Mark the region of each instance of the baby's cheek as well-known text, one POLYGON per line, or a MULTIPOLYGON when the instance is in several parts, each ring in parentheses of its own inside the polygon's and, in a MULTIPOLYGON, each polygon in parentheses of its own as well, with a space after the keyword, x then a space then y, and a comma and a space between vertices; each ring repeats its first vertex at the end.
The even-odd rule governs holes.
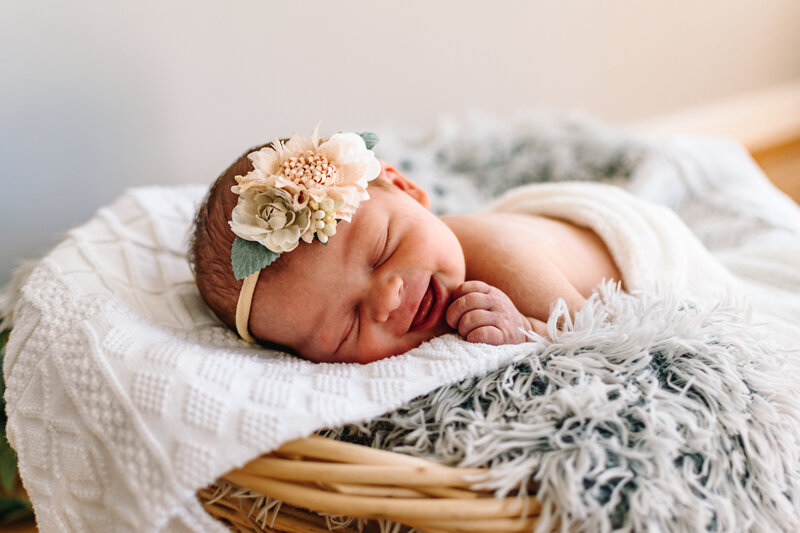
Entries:
POLYGON ((402 339, 394 339, 390 337, 385 337, 381 335, 362 333, 358 345, 357 360, 362 363, 367 363, 380 360, 403 353, 408 350, 402 339))
POLYGON ((373 333, 363 333, 359 341, 358 353, 357 358, 359 362, 364 363, 372 362, 396 355, 401 355, 436 337, 453 332, 444 319, 444 313, 440 323, 429 331, 408 333, 399 337, 389 335, 385 336, 373 333))

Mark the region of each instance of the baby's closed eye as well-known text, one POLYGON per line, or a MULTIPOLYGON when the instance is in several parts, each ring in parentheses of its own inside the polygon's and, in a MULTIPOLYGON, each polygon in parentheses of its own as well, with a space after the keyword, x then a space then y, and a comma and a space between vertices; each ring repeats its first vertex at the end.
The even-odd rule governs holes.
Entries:
POLYGON ((356 338, 358 330, 359 313, 359 309, 356 307, 349 316, 349 318, 340 341, 335 351, 335 353, 340 351, 344 344, 351 341, 351 339, 356 338))
POLYGON ((372 259, 371 264, 373 269, 378 268, 386 259, 386 254, 388 247, 389 238, 388 231, 388 224, 383 232, 381 232, 376 244, 375 248, 372 254, 372 259))

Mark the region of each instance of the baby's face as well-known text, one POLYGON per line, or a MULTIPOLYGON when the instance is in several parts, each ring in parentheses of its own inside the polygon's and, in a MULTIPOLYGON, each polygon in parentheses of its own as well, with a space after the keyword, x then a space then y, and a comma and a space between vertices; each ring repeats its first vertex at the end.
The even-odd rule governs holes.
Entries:
MULTIPOLYGON (((320 362, 369 362, 402 353, 450 330, 444 317, 452 292, 465 280, 464 252, 453 232, 426 208, 427 197, 420 200, 393 184, 390 190, 370 186, 370 199, 362 203, 350 223, 339 222, 336 233, 325 246, 316 241, 310 244, 301 243, 295 250, 280 257, 286 267, 265 277, 257 283, 250 319, 250 329, 254 336, 290 347, 306 358, 320 362)), ((391 169, 384 174, 399 183, 406 179, 391 169)))

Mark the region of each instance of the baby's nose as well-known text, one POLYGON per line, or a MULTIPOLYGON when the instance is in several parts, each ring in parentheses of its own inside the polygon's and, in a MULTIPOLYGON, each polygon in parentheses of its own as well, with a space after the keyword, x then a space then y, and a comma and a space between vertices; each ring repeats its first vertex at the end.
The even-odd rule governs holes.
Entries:
POLYGON ((403 279, 398 276, 392 276, 387 280, 378 283, 372 293, 372 307, 373 319, 379 322, 383 322, 387 321, 392 312, 400 306, 402 302, 403 279))

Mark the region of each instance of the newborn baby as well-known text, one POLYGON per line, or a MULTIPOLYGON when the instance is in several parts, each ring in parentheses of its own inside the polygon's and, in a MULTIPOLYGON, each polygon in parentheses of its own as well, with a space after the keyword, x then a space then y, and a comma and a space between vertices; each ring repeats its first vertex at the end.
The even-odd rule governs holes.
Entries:
POLYGON ((543 335, 551 306, 561 297, 571 310, 578 310, 597 284, 606 279, 620 280, 620 273, 602 240, 590 230, 551 218, 507 213, 477 213, 438 218, 429 211, 428 194, 388 163, 376 160, 371 149, 374 135, 342 133, 321 140, 315 131, 311 138, 292 137, 288 142, 275 141, 241 157, 216 180, 196 217, 191 260, 200 294, 219 318, 246 339, 293 352, 312 361, 367 363, 405 352, 436 336, 455 331, 468 341, 495 345, 525 342, 529 330, 543 335))

